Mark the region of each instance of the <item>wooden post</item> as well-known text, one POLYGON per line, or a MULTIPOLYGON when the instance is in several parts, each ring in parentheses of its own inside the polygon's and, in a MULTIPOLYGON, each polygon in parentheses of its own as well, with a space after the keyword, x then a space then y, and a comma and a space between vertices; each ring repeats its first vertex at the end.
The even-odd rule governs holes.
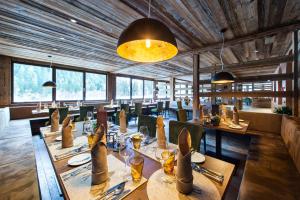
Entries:
POLYGON ((297 30, 295 31, 294 32, 294 83, 293 90, 294 88, 293 95, 294 93, 293 97, 294 101, 293 102, 293 114, 294 116, 298 116, 298 95, 299 97, 298 90, 298 80, 299 64, 299 60, 298 53, 299 55, 298 46, 298 30, 297 30))
POLYGON ((113 99, 114 100, 116 100, 116 75, 111 73, 108 73, 107 76, 107 100, 109 101, 113 99))
POLYGON ((175 100, 175 79, 176 78, 172 77, 170 79, 170 100, 171 102, 175 100))
POLYGON ((194 54, 193 57, 193 118, 194 120, 198 119, 199 115, 199 80, 200 56, 199 54, 194 54))

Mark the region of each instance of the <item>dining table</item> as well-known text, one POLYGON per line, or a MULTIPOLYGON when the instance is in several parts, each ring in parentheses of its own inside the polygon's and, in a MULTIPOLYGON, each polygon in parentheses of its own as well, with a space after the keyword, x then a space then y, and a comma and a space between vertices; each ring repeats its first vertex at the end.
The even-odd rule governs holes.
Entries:
MULTIPOLYGON (((205 155, 205 162, 200 165, 208 169, 216 171, 224 175, 224 181, 221 183, 211 180, 217 189, 221 198, 223 198, 226 192, 232 177, 234 169, 234 165, 216 158, 205 155)), ((71 157, 58 160, 56 161, 51 154, 50 148, 53 143, 57 142, 56 139, 59 133, 56 135, 52 135, 43 138, 57 178, 63 195, 65 199, 70 199, 63 181, 60 175, 76 168, 68 165, 68 161, 71 157)), ((141 155, 144 159, 143 177, 148 180, 156 171, 161 169, 161 163, 155 159, 142 154, 141 155)), ((147 181, 137 188, 128 195, 122 199, 138 199, 145 200, 149 199, 147 192, 147 181)), ((76 131, 74 131, 74 138, 82 136, 83 129, 82 128, 82 122, 76 122, 76 131)), ((108 148, 108 155, 112 155, 119 160, 125 162, 118 152, 114 152, 112 149, 108 148)), ((127 147, 122 151, 132 152, 134 151, 130 142, 127 142, 127 147)), ((138 132, 135 130, 128 130, 129 135, 138 132)), ((45 131, 45 128, 41 130, 41 131, 45 131)), ((86 151, 90 153, 90 150, 86 151)))
POLYGON ((222 159, 223 158, 222 153, 222 134, 231 133, 239 135, 246 135, 246 133, 250 123, 250 121, 246 120, 240 119, 239 125, 235 125, 230 118, 225 120, 221 119, 219 125, 214 125, 210 123, 204 123, 203 120, 195 119, 191 119, 193 120, 188 120, 187 123, 189 123, 202 126, 206 129, 214 130, 216 139, 215 138, 216 143, 215 144, 216 151, 215 156, 220 159, 222 159))

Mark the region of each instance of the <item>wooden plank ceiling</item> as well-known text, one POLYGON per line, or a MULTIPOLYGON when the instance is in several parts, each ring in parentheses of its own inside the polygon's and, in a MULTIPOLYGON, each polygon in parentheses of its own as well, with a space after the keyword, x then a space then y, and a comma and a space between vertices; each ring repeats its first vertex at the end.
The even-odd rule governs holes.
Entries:
MULTIPOLYGON (((48 55, 52 55, 54 63, 75 66, 90 68, 119 73, 143 76, 157 79, 172 76, 191 73, 192 69, 192 55, 178 57, 166 62, 149 65, 142 65, 122 59, 115 52, 118 38, 124 28, 133 21, 146 16, 148 11, 148 0, 31 0, 12 0, 6 1, 2 0, 0 6, 0 54, 36 60, 48 61, 48 55), (76 20, 76 24, 70 20, 76 20)), ((158 19, 167 24, 176 37, 180 53, 186 51, 222 41, 219 31, 223 28, 227 28, 224 41, 288 24, 300 22, 300 0, 183 0, 152 0, 151 17, 158 19)), ((225 48, 224 57, 225 64, 240 63, 255 60, 285 55, 292 42, 291 32, 279 32, 271 37, 256 39, 225 48)), ((200 67, 204 68, 220 64, 219 49, 215 49, 200 54, 200 67)), ((253 68, 233 71, 235 76, 250 76, 256 74, 273 74, 276 66, 269 66, 262 69, 253 68)))

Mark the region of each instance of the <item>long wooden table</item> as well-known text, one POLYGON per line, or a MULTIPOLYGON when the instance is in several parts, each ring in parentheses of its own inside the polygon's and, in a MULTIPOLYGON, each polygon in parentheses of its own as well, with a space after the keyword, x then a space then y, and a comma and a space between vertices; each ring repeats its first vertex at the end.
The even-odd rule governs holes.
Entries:
MULTIPOLYGON (((219 172, 224 175, 224 182, 221 184, 212 181, 216 186, 219 192, 221 197, 223 197, 225 193, 232 176, 234 168, 234 165, 212 157, 206 155, 206 161, 202 166, 219 172)), ((65 199, 69 199, 69 198, 65 189, 62 181, 59 175, 65 172, 74 168, 75 167, 68 166, 67 162, 69 158, 57 161, 53 161, 52 156, 50 156, 57 178, 63 192, 65 199)), ((143 176, 147 179, 156 171, 161 168, 161 164, 157 161, 150 158, 146 156, 142 156, 144 157, 144 163, 143 176)), ((136 199, 147 200, 148 198, 146 190, 147 182, 134 191, 124 199, 136 199)), ((48 153, 50 154, 48 147, 49 144, 55 141, 56 136, 51 136, 43 139, 47 147, 48 153)), ((82 129, 79 128, 83 126, 79 121, 76 125, 77 132, 75 132, 75 136, 82 136, 82 129)), ((122 161, 123 160, 118 153, 108 150, 108 154, 112 154, 113 155, 122 161)), ((132 151, 131 147, 132 146, 128 145, 126 151, 132 151)))
POLYGON ((219 125, 218 126, 214 126, 211 124, 204 124, 199 120, 189 120, 188 123, 197 124, 195 125, 200 125, 207 129, 211 129, 215 130, 216 134, 216 157, 218 158, 222 158, 222 133, 232 133, 241 135, 245 135, 249 126, 250 122, 245 120, 246 121, 240 122, 244 124, 244 125, 242 129, 238 129, 230 128, 228 125, 228 123, 225 123, 221 121, 219 125))

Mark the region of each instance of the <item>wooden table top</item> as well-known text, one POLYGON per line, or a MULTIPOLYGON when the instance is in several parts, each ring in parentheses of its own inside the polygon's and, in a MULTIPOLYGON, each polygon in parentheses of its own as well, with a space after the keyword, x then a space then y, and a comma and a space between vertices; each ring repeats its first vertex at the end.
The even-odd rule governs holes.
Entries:
POLYGON ((229 123, 224 123, 222 120, 219 125, 220 126, 214 126, 211 124, 205 124, 205 125, 199 120, 189 120, 188 123, 196 124, 197 125, 201 125, 205 128, 218 130, 232 133, 239 134, 246 134, 248 128, 250 123, 249 121, 245 120, 242 122, 240 122, 240 123, 243 128, 241 129, 236 129, 228 127, 229 123))
MULTIPOLYGON (((201 166, 220 172, 224 175, 224 181, 222 184, 212 181, 216 186, 222 198, 230 181, 234 170, 234 165, 215 158, 209 156, 205 156, 207 160, 201 166)), ((74 168, 75 167, 68 166, 67 162, 70 158, 65 159, 57 161, 53 161, 52 156, 50 156, 54 169, 60 185, 64 194, 66 199, 70 199, 69 198, 59 175, 65 172, 74 168)), ((161 168, 160 162, 154 160, 146 156, 142 155, 144 158, 144 163, 143 176, 147 179, 156 171, 161 168)), ((148 198, 146 190, 147 182, 141 186, 134 191, 124 199, 138 199, 147 200, 148 198)), ((58 135, 44 138, 47 148, 49 154, 48 144, 53 143, 58 135)), ((111 154, 122 161, 123 161, 119 154, 108 149, 108 154, 111 154)), ((82 131, 77 131, 74 136, 82 136, 82 131)), ((127 151, 133 151, 128 144, 127 151)), ((81 125, 76 125, 76 130, 80 129, 81 125)))

